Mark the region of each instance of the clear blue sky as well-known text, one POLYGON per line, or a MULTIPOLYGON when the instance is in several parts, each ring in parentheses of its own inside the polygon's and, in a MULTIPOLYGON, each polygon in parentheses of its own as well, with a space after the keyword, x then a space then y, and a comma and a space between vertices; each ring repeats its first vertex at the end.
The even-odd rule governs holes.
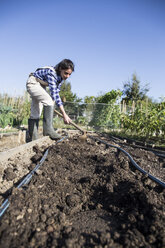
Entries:
POLYGON ((26 0, 0 0, 0 93, 8 93, 13 95, 24 94, 26 82, 29 73, 42 66, 50 65, 55 65, 63 59, 68 58, 72 60, 75 64, 75 70, 70 79, 72 87, 72 91, 80 97, 89 96, 98 96, 101 92, 105 93, 114 89, 123 89, 123 83, 131 79, 133 73, 137 74, 142 86, 148 83, 150 88, 148 95, 156 100, 165 95, 165 0, 57 0, 26 0))

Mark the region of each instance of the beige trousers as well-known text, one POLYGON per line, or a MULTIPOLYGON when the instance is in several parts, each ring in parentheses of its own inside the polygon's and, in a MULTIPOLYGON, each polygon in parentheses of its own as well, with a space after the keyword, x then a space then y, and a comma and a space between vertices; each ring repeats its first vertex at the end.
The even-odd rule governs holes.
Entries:
POLYGON ((47 93, 46 88, 46 87, 41 85, 36 79, 34 76, 29 76, 29 77, 26 84, 27 91, 30 95, 32 99, 31 106, 31 113, 30 118, 33 119, 39 119, 41 115, 43 107, 43 105, 48 106, 54 106, 54 102, 49 94, 47 93))

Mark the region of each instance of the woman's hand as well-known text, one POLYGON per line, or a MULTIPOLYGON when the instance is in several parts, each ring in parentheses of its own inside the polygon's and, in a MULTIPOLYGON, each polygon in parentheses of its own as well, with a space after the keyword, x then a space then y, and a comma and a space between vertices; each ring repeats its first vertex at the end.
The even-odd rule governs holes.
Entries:
POLYGON ((67 124, 68 124, 72 121, 71 120, 67 114, 65 114, 67 113, 63 114, 64 123, 67 124))
POLYGON ((66 113, 64 109, 63 105, 62 105, 59 107, 61 112, 63 116, 64 122, 65 124, 69 124, 71 121, 71 120, 67 114, 66 113))

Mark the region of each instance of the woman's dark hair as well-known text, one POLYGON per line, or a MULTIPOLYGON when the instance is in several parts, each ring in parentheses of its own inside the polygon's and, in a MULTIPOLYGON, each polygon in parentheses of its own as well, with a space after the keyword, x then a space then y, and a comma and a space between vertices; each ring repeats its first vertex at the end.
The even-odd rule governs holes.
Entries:
POLYGON ((74 65, 72 61, 68 59, 65 59, 63 60, 55 66, 55 69, 58 75, 60 75, 60 70, 64 70, 71 69, 73 73, 74 69, 74 65))

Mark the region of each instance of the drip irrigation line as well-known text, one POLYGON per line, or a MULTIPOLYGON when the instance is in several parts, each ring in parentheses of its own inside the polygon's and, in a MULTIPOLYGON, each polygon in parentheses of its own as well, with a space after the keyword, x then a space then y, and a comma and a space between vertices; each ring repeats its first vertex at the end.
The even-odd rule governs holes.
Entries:
POLYGON ((0 219, 1 217, 9 206, 9 201, 7 198, 3 203, 0 208, 0 219))
POLYGON ((154 154, 159 157, 164 158, 165 158, 165 154, 163 154, 156 152, 153 151, 154 154))
POLYGON ((27 175, 21 182, 17 187, 18 188, 20 188, 26 184, 28 184, 30 181, 35 172, 36 172, 43 163, 45 160, 48 154, 49 148, 45 151, 44 155, 40 161, 32 171, 28 174, 27 175))
POLYGON ((137 169, 142 173, 145 175, 147 175, 150 179, 154 181, 160 185, 164 188, 165 188, 165 182, 164 182, 157 178, 153 176, 149 173, 142 169, 133 159, 130 154, 123 149, 117 146, 110 144, 109 144, 106 142, 96 137, 88 135, 88 137, 94 140, 104 144, 107 146, 109 146, 115 148, 120 151, 121 151, 126 155, 127 155, 131 162, 136 168, 137 169))
MULTIPOLYGON (((43 163, 45 160, 48 154, 49 148, 45 151, 44 155, 40 161, 32 171, 28 174, 26 176, 19 184, 17 187, 18 189, 25 185, 26 183, 27 185, 30 181, 33 175, 43 163)), ((0 217, 1 217, 9 206, 10 204, 8 199, 6 199, 3 203, 0 208, 0 217)))
MULTIPOLYGON (((27 174, 23 180, 21 181, 17 187, 18 189, 25 185, 29 183, 32 177, 39 168, 44 162, 46 159, 48 154, 49 148, 47 149, 46 150, 43 156, 39 162, 31 172, 27 174)), ((7 198, 0 207, 0 219, 5 212, 9 206, 10 205, 9 200, 8 198, 7 198)), ((61 139, 56 142, 56 144, 63 141, 64 139, 68 138, 68 135, 61 138, 61 139)))
MULTIPOLYGON (((145 146, 139 143, 143 143, 135 140, 131 140, 132 142, 133 143, 126 142, 122 143, 123 144, 126 146, 129 145, 135 148, 139 148, 149 151, 153 152, 156 156, 163 157, 164 159, 165 155, 165 151, 163 147, 161 150, 161 147, 155 147, 155 148, 153 147, 145 146)), ((119 138, 112 136, 109 137, 114 141, 114 142, 119 144, 119 141, 121 145, 121 142, 122 141, 128 141, 131 139, 125 138, 119 138)))

